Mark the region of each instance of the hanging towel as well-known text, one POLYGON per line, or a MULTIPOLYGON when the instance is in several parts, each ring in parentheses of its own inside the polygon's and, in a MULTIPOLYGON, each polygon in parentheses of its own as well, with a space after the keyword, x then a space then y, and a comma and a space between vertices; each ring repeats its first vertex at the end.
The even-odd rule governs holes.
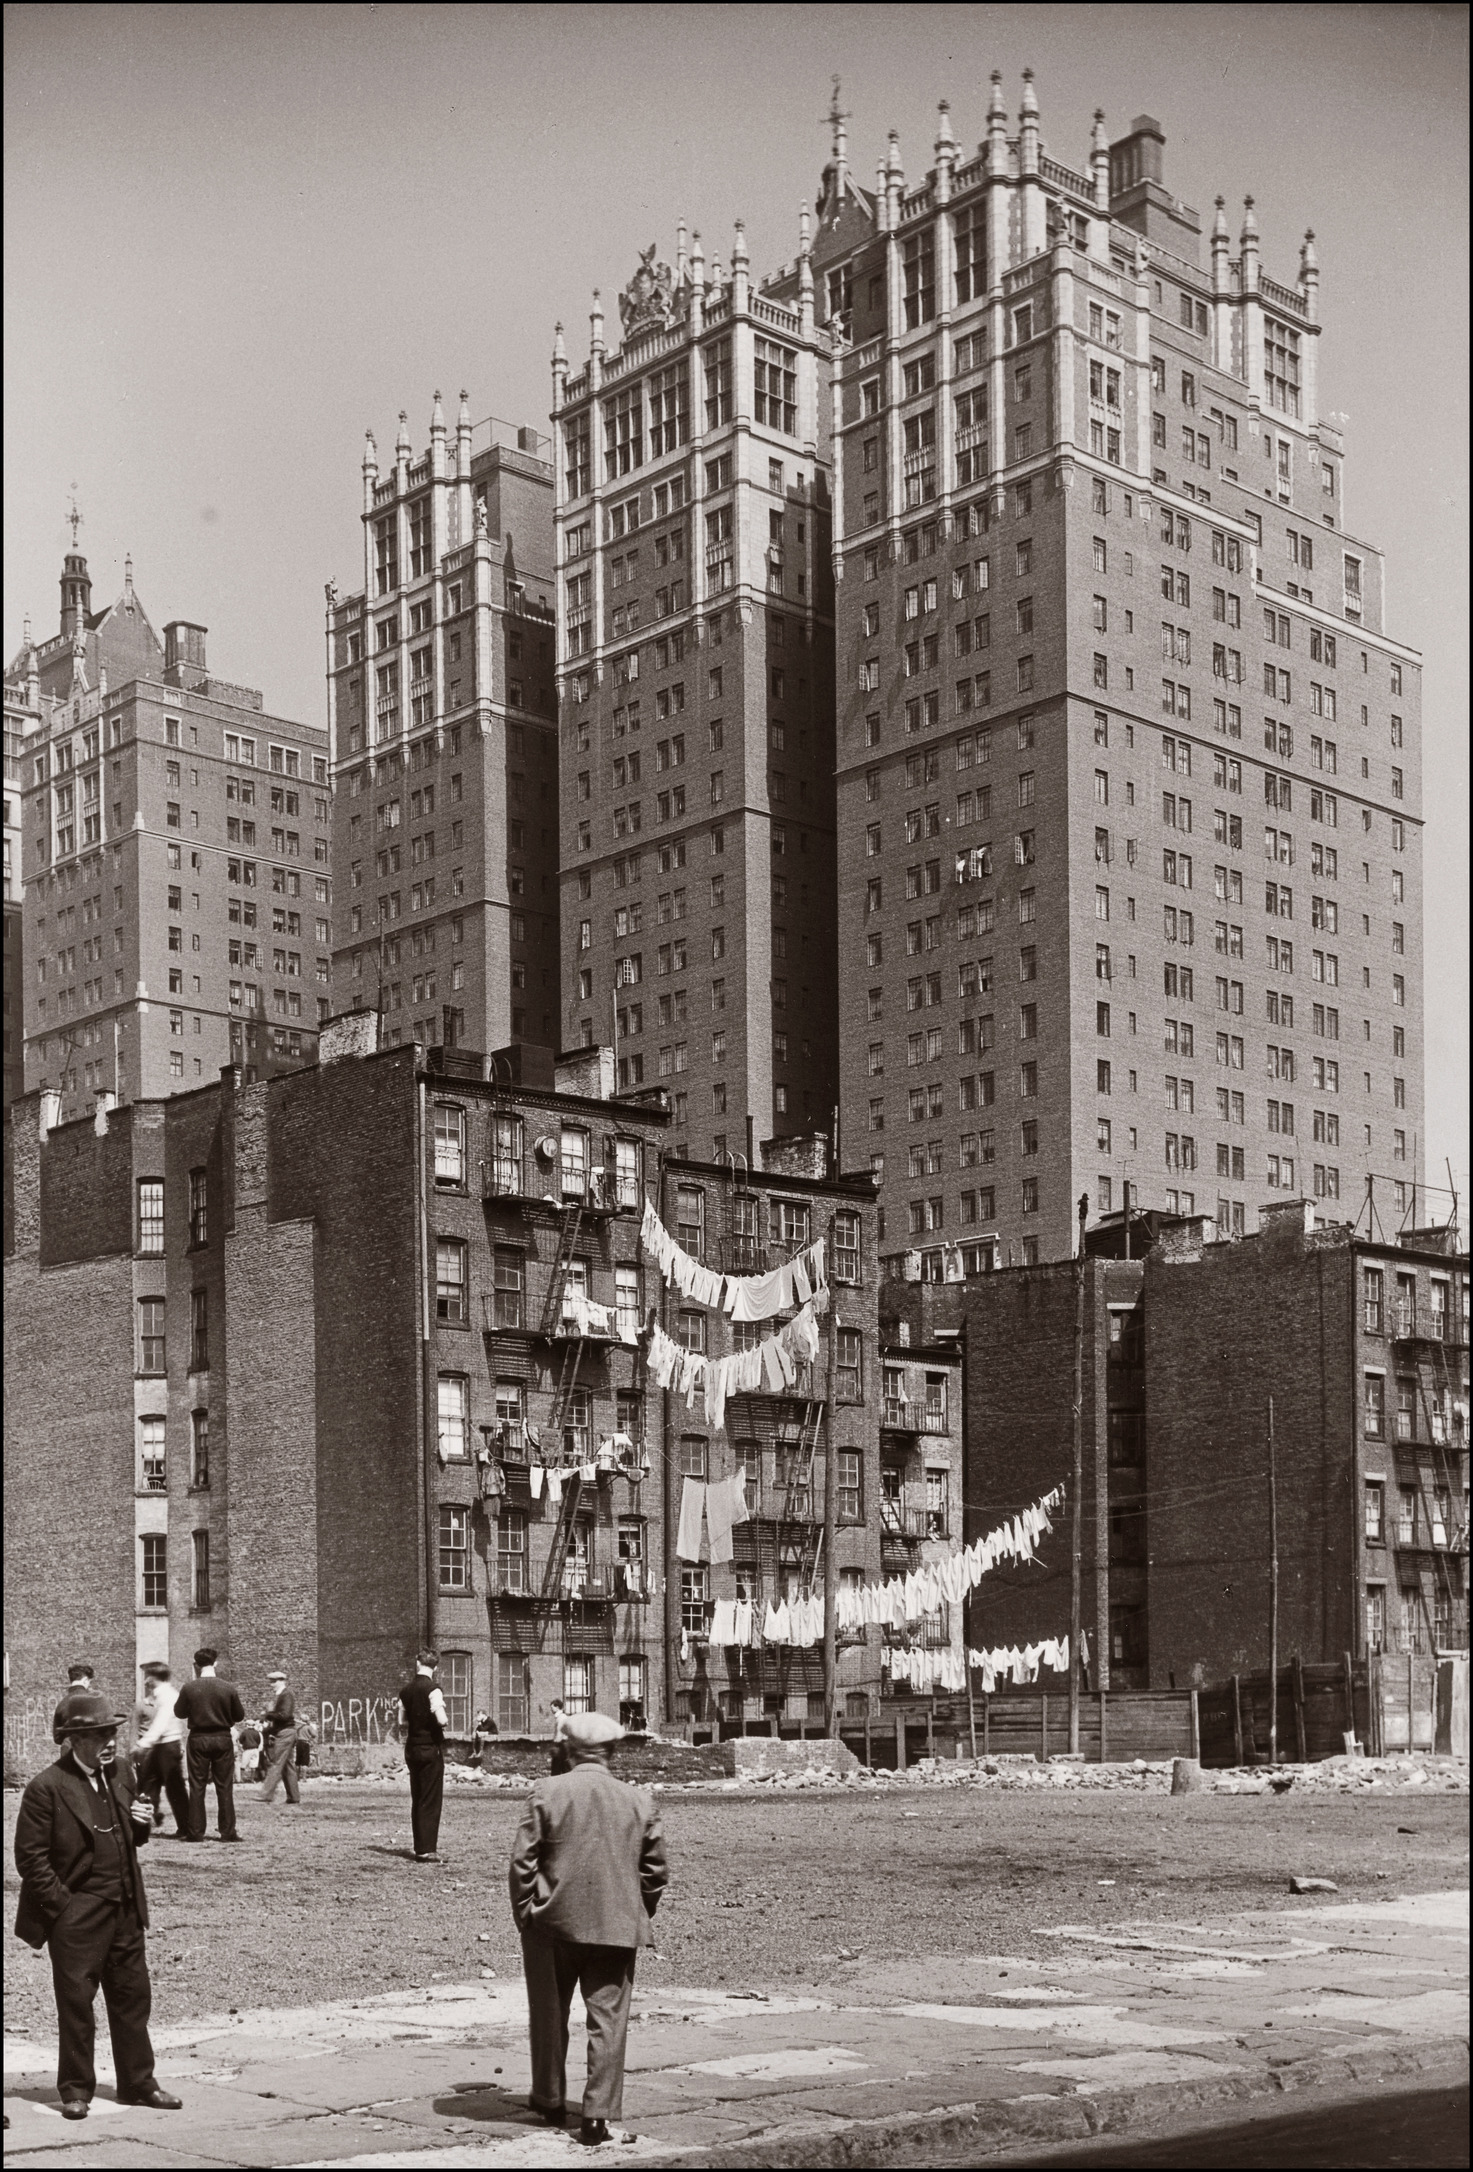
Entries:
POLYGON ((681 1504, 675 1550, 679 1558, 696 1563, 700 1557, 702 1515, 706 1501, 706 1485, 686 1475, 683 1481, 681 1504))
POLYGON ((534 1501, 539 1500, 541 1496, 545 1472, 542 1466, 534 1464, 529 1467, 529 1483, 531 1496, 534 1501))
POLYGON ((728 1478, 710 1483, 706 1490, 706 1515, 710 1546, 710 1560, 713 1565, 732 1562, 733 1556, 732 1529, 732 1480, 728 1478))
POLYGON ((732 1481, 732 1511, 731 1520, 734 1527, 749 1522, 749 1511, 746 1498, 746 1472, 744 1467, 739 1465, 732 1481))
POLYGON ((549 1505, 560 1508, 562 1500, 564 1479, 561 1470, 548 1469, 546 1475, 547 1490, 549 1505))

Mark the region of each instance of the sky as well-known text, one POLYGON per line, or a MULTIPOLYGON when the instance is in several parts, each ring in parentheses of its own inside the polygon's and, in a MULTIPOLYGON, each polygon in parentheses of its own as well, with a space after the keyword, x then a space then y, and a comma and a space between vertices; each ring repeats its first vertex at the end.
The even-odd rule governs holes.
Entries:
POLYGON ((577 6, 8 6, 5 67, 4 652, 54 632, 73 483, 98 603, 121 590, 125 552, 155 628, 177 616, 207 623, 211 664, 284 714, 323 722, 323 584, 362 585, 361 457, 368 426, 387 460, 404 407, 416 453, 427 443, 432 393, 469 390, 472 412, 547 429, 553 323, 562 318, 576 369, 595 286, 616 329, 616 296, 651 240, 671 259, 680 215, 728 262, 734 220, 745 220, 754 274, 790 259, 826 153, 832 76, 840 76, 854 171, 869 181, 893 125, 912 182, 932 164, 937 101, 946 98, 962 145, 980 141, 993 67, 1015 117, 1025 65, 1034 68, 1046 150, 1079 171, 1097 105, 1113 138, 1147 111, 1165 128, 1167 185, 1203 215, 1222 193, 1235 237, 1245 194, 1256 197, 1265 274, 1292 285, 1303 229, 1314 227, 1321 268, 1321 407, 1349 416, 1344 525, 1387 552, 1388 632, 1424 652, 1428 1178, 1468 1189, 1467 11, 1402 3, 1388 6, 577 6))

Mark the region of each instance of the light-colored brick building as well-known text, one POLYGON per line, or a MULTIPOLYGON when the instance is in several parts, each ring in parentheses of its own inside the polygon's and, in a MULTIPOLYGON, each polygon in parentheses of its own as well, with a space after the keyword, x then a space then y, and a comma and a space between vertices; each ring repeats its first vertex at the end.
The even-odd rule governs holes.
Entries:
POLYGON ((266 714, 259 691, 221 680, 207 667, 205 626, 174 620, 159 641, 134 587, 130 559, 119 598, 94 614, 86 558, 74 549, 63 563, 60 632, 19 652, 7 674, 7 761, 13 750, 20 774, 25 1090, 59 1090, 64 1121, 91 1110, 96 1094, 152 1100, 211 1081, 227 1062, 261 1074, 312 1059, 318 1022, 329 1010, 331 885, 327 736, 321 729, 266 714), (10 747, 12 709, 25 730, 10 747))
POLYGON ((754 1141, 829 1126, 837 1099, 832 624, 828 473, 829 337, 816 324, 806 230, 798 267, 759 287, 738 226, 728 276, 682 230, 673 273, 650 252, 621 298, 623 343, 610 349, 596 297, 587 365, 570 366, 559 329, 552 372, 557 517, 563 1044, 615 1039, 620 1088, 659 1083, 671 1090, 676 1141, 694 1157, 755 1156, 754 1141))
POLYGON ((553 684, 552 479, 545 436, 493 420, 475 424, 463 393, 452 445, 439 393, 435 395, 428 448, 415 457, 402 413, 392 466, 381 476, 371 432, 363 461, 363 585, 350 596, 327 589, 328 694, 334 782, 335 969, 340 1006, 378 1010, 388 1040, 489 1049, 515 1042, 555 1043, 557 1010, 557 757, 553 684))
POLYGON ((1078 1194, 1106 1213, 1123 1199, 1251 1232, 1260 1199, 1304 1191, 1353 1218, 1373 1179, 1380 1215, 1411 1213, 1423 1136, 1420 661, 1387 630, 1381 555, 1352 525, 1343 423, 1320 406, 1321 289, 1311 235, 1291 285, 1262 267, 1251 200, 1235 247, 1219 200, 1204 254, 1198 217, 1166 188, 1160 126, 1145 116, 1112 145, 1098 115, 1084 171, 1045 154, 1031 78, 1013 124, 996 77, 981 145, 959 145, 944 106, 930 170, 908 185, 893 134, 871 195, 853 183, 838 123, 812 251, 817 318, 836 335, 834 485, 841 1097, 847 1160, 866 1144, 883 1179, 887 1249, 939 1278, 952 1245, 965 1271, 1068 1254, 1078 1194))

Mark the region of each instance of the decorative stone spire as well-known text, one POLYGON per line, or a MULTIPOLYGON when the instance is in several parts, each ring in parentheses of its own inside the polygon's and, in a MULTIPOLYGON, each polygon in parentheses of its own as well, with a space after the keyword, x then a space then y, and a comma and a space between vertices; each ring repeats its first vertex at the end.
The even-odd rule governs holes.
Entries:
POLYGON ((412 448, 406 410, 399 410, 399 427, 395 448, 395 465, 402 488, 407 477, 408 466, 411 458, 412 448))
POLYGON ((125 558, 124 600, 125 610, 131 614, 136 610, 136 598, 134 586, 133 564, 130 553, 125 558))
POLYGON ((814 279, 811 255, 811 222, 809 208, 806 202, 800 205, 799 232, 798 280, 800 320, 805 333, 811 331, 814 323, 814 279))
POLYGON ((733 308, 742 311, 747 307, 749 298, 749 260, 743 222, 738 220, 735 225, 732 260, 733 308))
POLYGON ((958 146, 952 130, 949 103, 943 99, 938 105, 938 128, 934 148, 936 201, 943 203, 950 201, 952 177, 958 154, 958 146))
POLYGON ((1033 70, 1026 67, 1023 72, 1023 88, 1020 112, 1020 165, 1024 174, 1038 174, 1040 146, 1038 104, 1033 85, 1033 70))
POLYGON ((891 223, 889 213, 888 168, 887 161, 883 156, 877 163, 876 172, 876 203, 878 224, 881 230, 889 230, 891 223))
POLYGON ((430 432, 431 474, 434 479, 444 479, 446 472, 446 425, 441 394, 437 388, 433 396, 430 432))
POLYGON ((1242 290, 1245 294, 1257 292, 1259 281, 1259 232, 1252 195, 1244 198, 1244 216, 1240 236, 1242 290))
POLYGON ((688 271, 688 246, 686 221, 682 215, 677 224, 675 276, 677 287, 685 285, 688 271))
POLYGON ((1109 150, 1103 108, 1094 111, 1091 141, 1091 165, 1094 200, 1097 211, 1109 215, 1109 150))
POLYGON ((704 292, 706 276, 706 266, 703 246, 699 230, 693 232, 690 261, 691 279, 693 286, 697 292, 704 292))
POLYGON ((443 437, 446 433, 446 425, 441 392, 437 389, 433 395, 431 426, 432 438, 437 435, 443 437))
POLYGON ((1305 299, 1307 322, 1317 323, 1318 309, 1319 269, 1313 229, 1306 231, 1301 248, 1298 282, 1299 288, 1305 299))
POLYGON ((992 71, 987 126, 987 158, 989 175, 996 178, 1005 178, 1008 172, 1007 113, 1003 90, 1003 78, 1000 68, 992 71))
POLYGON ((848 117, 840 107, 840 78, 836 75, 833 79, 831 105, 828 117, 831 129, 831 155, 834 172, 834 199, 836 207, 841 202, 848 189, 847 137, 846 122, 848 117))
POLYGON ((596 288, 593 292, 593 306, 590 312, 590 355, 596 355, 601 358, 605 352, 604 329, 604 315, 601 303, 601 292, 596 288))
POLYGON ((1230 237, 1225 212, 1225 199, 1219 195, 1215 200, 1215 210, 1210 239, 1212 289, 1214 296, 1226 297, 1230 291, 1229 255, 1230 249, 1230 237))
POLYGON ((379 475, 375 436, 370 428, 365 434, 365 445, 362 466, 364 505, 366 511, 372 507, 379 475))

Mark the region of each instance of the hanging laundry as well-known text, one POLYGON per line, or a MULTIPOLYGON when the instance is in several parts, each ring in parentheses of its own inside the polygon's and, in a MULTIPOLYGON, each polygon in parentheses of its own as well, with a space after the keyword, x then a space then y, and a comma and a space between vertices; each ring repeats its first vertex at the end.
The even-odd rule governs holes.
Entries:
POLYGON ((535 1502, 541 1498, 545 1473, 543 1466, 534 1464, 529 1467, 529 1484, 531 1497, 535 1502))
POLYGON ((706 1499, 706 1485, 687 1475, 683 1481, 681 1504, 675 1550, 679 1557, 690 1562, 699 1562, 702 1518, 706 1499))
POLYGON ((728 1478, 710 1483, 706 1489, 705 1503, 710 1549, 709 1557, 712 1564, 730 1563, 733 1558, 732 1525, 732 1480, 728 1478))
POLYGON ((562 1471, 550 1468, 546 1471, 546 1481, 549 1506, 560 1507, 562 1500, 564 1477, 562 1471))

